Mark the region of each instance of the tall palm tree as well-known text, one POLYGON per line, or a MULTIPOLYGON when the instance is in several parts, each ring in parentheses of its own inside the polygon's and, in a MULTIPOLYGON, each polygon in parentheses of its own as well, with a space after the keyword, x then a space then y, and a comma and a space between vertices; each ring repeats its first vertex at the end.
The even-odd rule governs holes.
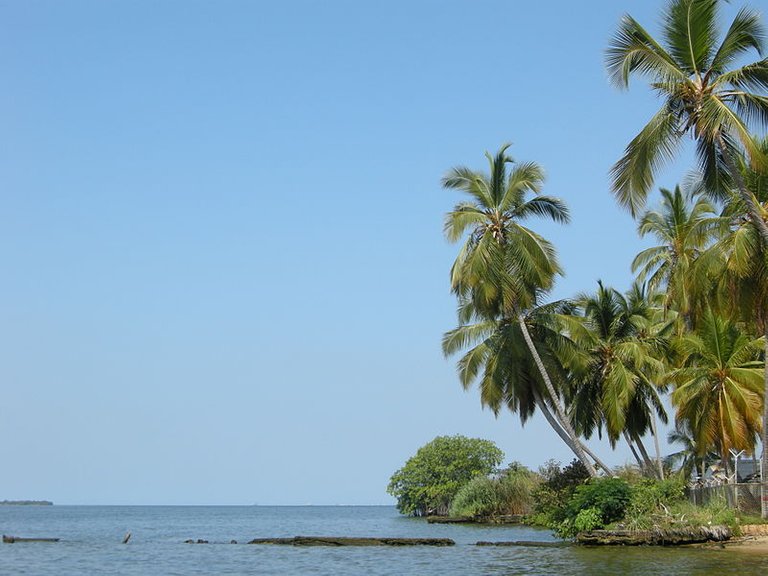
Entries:
MULTIPOLYGON (((642 436, 650 431, 655 434, 655 416, 666 422, 667 418, 656 385, 664 371, 664 363, 657 359, 664 347, 664 328, 655 321, 655 312, 641 286, 635 285, 627 297, 599 282, 596 294, 583 294, 574 301, 582 315, 565 318, 570 336, 577 346, 577 353, 570 357, 571 379, 573 390, 571 405, 577 430, 588 438, 596 431, 600 434, 604 426, 612 447, 623 435, 634 454, 636 446, 643 456, 642 467, 653 471, 651 459, 642 442, 642 436)), ((657 473, 663 477, 660 456, 657 452, 657 473)))
POLYGON ((699 256, 709 244, 715 231, 724 228, 725 219, 717 218, 714 205, 705 198, 691 193, 684 194, 678 185, 674 190, 660 189, 662 200, 660 209, 646 211, 639 220, 638 231, 641 237, 650 235, 656 238, 661 244, 642 250, 635 258, 632 264, 632 271, 638 273, 638 281, 647 283, 650 290, 665 289, 665 309, 676 308, 685 327, 692 327, 696 307, 697 293, 701 291, 702 286, 694 281, 693 266, 699 256))
POLYGON ((715 446, 723 461, 727 461, 729 449, 752 451, 761 423, 761 408, 763 404, 763 388, 764 362, 760 359, 763 343, 762 339, 755 339, 744 332, 733 322, 710 311, 704 315, 700 328, 678 340, 684 360, 683 366, 670 372, 670 379, 675 385, 672 400, 677 409, 677 420, 686 424, 691 431, 701 457, 710 447, 715 446))
POLYGON ((516 164, 507 153, 508 145, 503 145, 495 155, 486 154, 489 164, 489 173, 485 174, 466 167, 454 167, 442 181, 445 188, 459 190, 469 195, 471 200, 460 203, 446 215, 444 230, 449 241, 456 242, 465 239, 451 270, 451 290, 459 299, 459 328, 446 334, 443 347, 446 354, 452 354, 466 346, 473 346, 459 362, 460 376, 465 387, 472 382, 483 366, 483 376, 480 381, 481 400, 497 410, 503 400, 524 419, 538 406, 556 430, 592 474, 597 474, 571 424, 542 357, 530 333, 527 313, 537 308, 540 297, 552 288, 556 276, 562 273, 554 248, 548 241, 520 222, 529 217, 546 217, 556 222, 569 222, 568 209, 561 200, 540 194, 544 171, 535 163, 516 164), (544 394, 532 379, 534 369, 544 386, 544 394), (511 369, 509 361, 513 358, 519 361, 511 369), (520 352, 526 348, 528 353, 523 359, 520 352))
MULTIPOLYGON (((625 15, 607 51, 607 66, 614 84, 626 89, 633 74, 644 76, 663 100, 662 107, 626 148, 624 155, 612 168, 613 191, 619 203, 635 214, 642 208, 657 172, 676 152, 683 137, 689 134, 695 141, 698 160, 706 182, 711 190, 719 192, 735 187, 759 236, 763 247, 768 247, 768 225, 753 194, 749 191, 738 168, 738 159, 744 155, 755 172, 766 172, 768 163, 750 133, 750 123, 764 128, 768 123, 768 57, 739 67, 731 67, 751 49, 762 55, 766 37, 758 12, 744 8, 738 12, 722 40, 718 43, 718 0, 669 0, 663 19, 663 43, 658 42, 631 16, 625 15)), ((763 437, 763 517, 768 519, 768 495, 765 490, 768 455, 768 438, 763 437)), ((763 430, 768 429, 768 407, 763 416, 763 430)), ((768 395, 768 379, 764 391, 768 395)))
MULTIPOLYGON (((758 231, 748 216, 746 207, 737 194, 733 194, 728 200, 723 213, 732 226, 709 251, 715 256, 708 259, 714 263, 714 276, 718 278, 724 307, 751 326, 757 334, 763 334, 765 341, 764 358, 768 358, 768 268, 766 264, 768 256, 768 246, 762 243, 758 231)), ((768 218, 768 173, 755 172, 743 160, 739 165, 743 179, 749 190, 753 193, 764 218, 768 218)), ((768 370, 765 374, 762 437, 763 455, 761 468, 762 508, 763 517, 768 518, 768 495, 765 480, 768 476, 768 400, 768 370)), ((768 154, 768 137, 760 142, 761 150, 768 154)))
POLYGON ((761 217, 753 196, 746 187, 737 168, 738 158, 745 153, 754 169, 765 170, 768 162, 750 133, 750 122, 764 127, 768 124, 768 58, 736 68, 730 68, 736 60, 752 49, 761 54, 766 40, 758 13, 745 8, 737 14, 720 43, 717 38, 719 0, 670 0, 663 15, 662 42, 657 41, 631 16, 625 15, 608 48, 606 61, 612 82, 622 88, 628 87, 631 75, 645 76, 654 90, 663 100, 662 107, 626 148, 624 155, 612 168, 612 189, 619 203, 635 214, 642 209, 657 172, 677 151, 684 136, 690 135, 696 143, 697 157, 706 182, 712 190, 723 191, 732 181, 749 209, 749 213, 764 242, 768 245, 768 226, 761 217))

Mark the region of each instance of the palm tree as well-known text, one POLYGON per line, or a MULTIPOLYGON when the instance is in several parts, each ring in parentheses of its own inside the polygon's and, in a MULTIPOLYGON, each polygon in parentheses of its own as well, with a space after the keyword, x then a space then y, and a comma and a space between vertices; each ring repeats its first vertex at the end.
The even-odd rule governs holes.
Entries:
MULTIPOLYGON (((601 434, 603 426, 613 447, 623 435, 641 467, 652 470, 653 464, 640 438, 649 431, 656 433, 655 416, 666 422, 667 418, 655 384, 660 378, 664 370, 663 362, 657 360, 664 348, 664 324, 656 323, 655 311, 642 287, 636 284, 627 297, 599 282, 596 294, 583 294, 574 301, 582 315, 564 319, 568 325, 568 333, 577 346, 578 353, 570 357, 571 381, 573 386, 572 411, 577 430, 588 438, 596 431, 601 434), (642 462, 634 448, 639 449, 643 457, 642 462)), ((663 478, 660 456, 657 448, 657 473, 663 478)))
POLYGON ((675 384, 672 400, 677 409, 677 421, 685 424, 691 431, 700 457, 711 447, 715 447, 723 462, 727 461, 729 449, 752 451, 754 447, 757 433, 760 429, 763 388, 764 363, 760 358, 763 340, 753 338, 741 330, 738 325, 710 310, 704 315, 700 328, 682 337, 678 343, 684 359, 683 366, 670 372, 670 381, 675 384))
POLYGON ((676 428, 669 433, 667 439, 670 444, 682 444, 682 449, 668 455, 665 459, 665 463, 671 468, 680 463, 678 471, 687 481, 696 472, 703 479, 709 465, 719 462, 719 455, 711 451, 711 447, 702 449, 698 446, 686 421, 676 422, 676 428))
MULTIPOLYGON (((729 198, 723 213, 730 223, 730 229, 709 251, 714 255, 709 259, 715 263, 713 275, 719 279, 723 302, 730 311, 754 328, 755 333, 764 335, 765 341, 764 358, 768 358, 768 267, 766 263, 768 248, 761 241, 758 231, 748 216, 746 207, 739 196, 735 194, 729 198)), ((760 173, 752 170, 743 160, 740 164, 740 172, 749 190, 753 193, 764 218, 768 218, 768 173, 760 173)), ((768 518, 768 496, 765 492, 768 475, 768 401, 764 400, 762 435, 763 456, 761 469, 762 507, 763 517, 768 518)), ((768 400, 768 371, 765 372, 763 398, 768 400)), ((768 138, 761 140, 760 146, 763 153, 768 153, 768 138)))
POLYGON ((730 70, 735 61, 751 49, 762 53, 765 35, 757 12, 743 8, 736 16, 721 42, 717 43, 718 0, 669 0, 663 19, 662 42, 658 42, 631 16, 625 15, 607 51, 607 66, 612 82, 622 88, 627 88, 632 75, 644 76, 663 101, 662 107, 626 148, 624 155, 612 168, 612 189, 618 201, 635 215, 642 208, 657 172, 677 151, 683 137, 689 135, 695 140, 697 156, 705 181, 712 190, 724 191, 732 181, 748 208, 750 217, 759 231, 764 243, 768 245, 768 228, 760 213, 737 168, 737 159, 745 153, 754 169, 764 170, 768 163, 750 133, 749 126, 751 122, 764 126, 768 125, 768 97, 750 90, 765 91, 768 87, 768 58, 730 70))
MULTIPOLYGON (((763 247, 768 247, 768 226, 755 198, 748 188, 738 168, 739 157, 745 156, 755 172, 764 173, 768 162, 750 133, 750 122, 765 127, 768 123, 768 58, 734 68, 730 67, 752 49, 761 55, 765 42, 765 34, 758 13, 745 8, 737 13, 721 42, 717 42, 718 0, 669 0, 663 21, 663 44, 657 41, 631 16, 625 15, 607 51, 607 66, 614 84, 626 89, 633 74, 648 77, 651 86, 663 99, 662 107, 626 148, 624 155, 612 168, 612 187, 617 200, 635 215, 643 206, 657 172, 676 152, 683 137, 688 134, 694 139, 699 163, 709 189, 721 194, 731 186, 735 187, 759 236, 763 247)), ((768 437, 763 436, 763 491, 765 487, 768 456, 768 437)), ((762 516, 768 519, 768 495, 762 494, 762 516)), ((768 430, 768 406, 764 409, 763 430, 768 430)), ((764 391, 768 395, 768 379, 764 391)))
POLYGON ((508 145, 503 145, 494 156, 486 153, 490 172, 486 174, 464 167, 452 168, 443 180, 444 188, 459 190, 469 195, 472 200, 460 203, 446 215, 444 230, 449 242, 465 239, 451 270, 451 290, 459 299, 459 327, 445 335, 443 347, 445 354, 452 354, 467 346, 473 346, 458 363, 463 386, 468 387, 483 367, 483 376, 480 381, 481 401, 497 410, 503 400, 510 409, 519 412, 523 421, 538 407, 560 435, 592 474, 596 473, 571 425, 542 357, 530 333, 527 313, 537 308, 540 298, 552 288, 556 276, 562 273, 553 246, 545 239, 520 223, 533 215, 564 223, 569 221, 568 209, 561 200, 540 194, 544 171, 535 163, 516 164, 507 153, 508 145), (536 379, 543 383, 546 394, 542 393, 536 379))
MULTIPOLYGON (((464 351, 457 364, 459 379, 464 389, 469 389, 476 381, 480 394, 481 405, 490 408, 496 416, 505 407, 518 415, 523 424, 534 414, 537 408, 565 444, 577 455, 579 449, 573 440, 575 435, 567 431, 558 415, 542 377, 542 373, 532 355, 528 343, 516 318, 483 319, 468 313, 466 305, 460 309, 460 325, 443 336, 443 351, 447 357, 464 351)), ((566 378, 557 350, 570 345, 569 341, 560 332, 555 318, 569 305, 560 301, 535 308, 526 314, 526 326, 530 326, 531 340, 535 340, 537 353, 547 375, 552 375, 562 381, 566 378)), ((605 472, 610 472, 609 468, 583 445, 583 449, 605 472)))
POLYGON ((665 289, 665 309, 676 308, 683 323, 682 328, 689 328, 694 324, 693 319, 697 305, 704 298, 698 298, 702 285, 696 282, 693 272, 694 263, 710 242, 714 232, 723 228, 725 219, 717 218, 713 204, 703 197, 690 193, 684 194, 678 185, 674 190, 660 189, 662 200, 659 210, 646 211, 639 220, 638 232, 641 237, 652 234, 661 244, 642 250, 635 258, 632 264, 632 271, 638 273, 638 281, 647 282, 649 290, 665 289))

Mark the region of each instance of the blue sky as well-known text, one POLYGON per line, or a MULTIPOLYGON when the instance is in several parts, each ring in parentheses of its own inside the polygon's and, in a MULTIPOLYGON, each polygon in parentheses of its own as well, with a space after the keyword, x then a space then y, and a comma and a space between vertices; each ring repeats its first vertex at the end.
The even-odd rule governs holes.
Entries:
MULTIPOLYGON (((624 93, 609 86, 603 63, 604 48, 624 11, 655 30, 661 1, 523 2, 501 1, 329 2, 0 0, 0 391, 0 498, 47 498, 63 504, 390 504, 385 488, 389 477, 417 448, 437 435, 458 433, 495 440, 510 459, 535 467, 549 458, 570 462, 571 454, 537 416, 522 429, 516 417, 482 411, 476 391, 464 392, 440 348, 441 334, 455 325, 455 305, 448 288, 448 270, 457 249, 442 237, 442 217, 460 197, 440 187, 440 177, 454 164, 484 169, 484 153, 510 141, 515 159, 538 161, 547 171, 546 193, 562 197, 572 209, 572 225, 531 224, 556 243, 567 274, 552 297, 564 297, 595 288, 597 278, 624 290, 631 283, 630 261, 641 247, 632 220, 616 206, 608 190, 608 170, 657 104, 641 83, 624 93)), ((685 174, 691 158, 684 155, 658 182, 670 188, 685 174)), ((627 453, 594 445, 614 465, 628 460, 627 453)))

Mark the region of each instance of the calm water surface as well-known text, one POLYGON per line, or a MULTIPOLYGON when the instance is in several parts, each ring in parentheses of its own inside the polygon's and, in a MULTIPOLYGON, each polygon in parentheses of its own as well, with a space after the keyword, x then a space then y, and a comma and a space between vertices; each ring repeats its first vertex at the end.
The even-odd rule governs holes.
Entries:
POLYGON ((554 541, 549 532, 519 527, 488 527, 428 524, 422 520, 400 517, 393 507, 240 507, 0 506, 0 532, 10 535, 60 537, 62 542, 0 544, 0 575, 194 575, 201 574, 252 575, 290 574, 327 575, 405 575, 446 576, 470 574, 485 575, 642 575, 655 574, 768 575, 768 557, 735 550, 628 548, 617 549, 553 548, 494 548, 473 546, 476 541, 534 540, 554 541), (241 544, 257 537, 288 537, 297 535, 370 536, 452 538, 458 545, 447 548, 302 548, 241 544), (208 545, 183 544, 188 538, 210 540, 208 545), (120 542, 128 530, 134 535, 126 546, 120 542))

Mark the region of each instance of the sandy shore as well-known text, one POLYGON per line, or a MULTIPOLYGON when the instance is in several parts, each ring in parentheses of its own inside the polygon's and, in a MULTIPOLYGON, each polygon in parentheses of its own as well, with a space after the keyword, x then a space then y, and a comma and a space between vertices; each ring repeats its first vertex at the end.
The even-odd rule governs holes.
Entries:
POLYGON ((723 544, 726 549, 740 550, 751 553, 768 555, 768 525, 748 525, 741 527, 742 535, 731 539, 723 544))
POLYGON ((722 544, 723 547, 730 550, 738 550, 747 553, 759 554, 768 556, 768 536, 743 536, 739 537, 736 537, 722 544))

